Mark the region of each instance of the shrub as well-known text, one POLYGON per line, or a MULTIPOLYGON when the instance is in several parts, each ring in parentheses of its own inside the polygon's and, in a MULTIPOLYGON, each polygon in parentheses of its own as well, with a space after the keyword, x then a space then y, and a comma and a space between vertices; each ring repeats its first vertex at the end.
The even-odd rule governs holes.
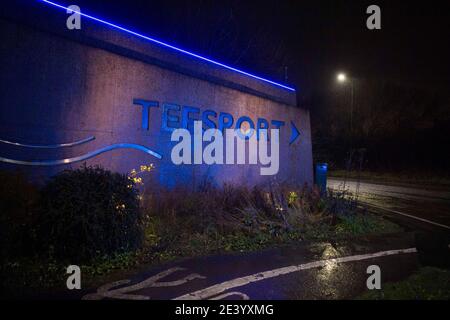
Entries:
POLYGON ((137 249, 141 244, 143 235, 141 214, 139 206, 138 192, 126 175, 111 172, 98 167, 85 167, 77 170, 64 171, 56 176, 41 190, 41 212, 37 231, 38 243, 42 244, 42 248, 58 259, 70 259, 71 263, 87 261, 98 256, 137 249))
POLYGON ((32 224, 35 211, 35 207, 39 197, 37 188, 27 182, 25 178, 20 173, 4 172, 0 172, 0 232, 1 238, 0 257, 2 261, 32 252, 33 236, 32 224))

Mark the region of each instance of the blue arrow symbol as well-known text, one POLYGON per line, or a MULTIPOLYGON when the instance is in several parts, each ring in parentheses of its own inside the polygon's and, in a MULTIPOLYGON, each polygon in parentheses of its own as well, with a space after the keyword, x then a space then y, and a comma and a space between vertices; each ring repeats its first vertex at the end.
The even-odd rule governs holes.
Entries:
POLYGON ((299 131, 293 122, 291 120, 291 135, 289 144, 291 144, 300 136, 300 132, 299 131))

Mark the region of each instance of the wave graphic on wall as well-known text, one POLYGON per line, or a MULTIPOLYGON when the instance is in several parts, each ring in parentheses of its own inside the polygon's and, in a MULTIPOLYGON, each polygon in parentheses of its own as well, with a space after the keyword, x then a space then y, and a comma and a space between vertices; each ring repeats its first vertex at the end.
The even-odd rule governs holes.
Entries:
POLYGON ((46 145, 26 144, 0 139, 0 142, 3 143, 21 147, 34 148, 50 149, 55 148, 71 147, 83 144, 91 141, 95 139, 95 136, 91 136, 84 139, 77 141, 68 143, 64 143, 51 145, 46 145))
MULTIPOLYGON (((19 165, 34 166, 52 166, 70 164, 86 160, 97 156, 103 153, 118 149, 133 149, 138 150, 162 160, 162 155, 142 145, 126 143, 118 143, 107 146, 98 149, 76 157, 52 160, 42 160, 28 161, 6 158, 0 156, 0 162, 2 162, 19 165)), ((0 139, 0 142, 22 147, 35 148, 58 148, 69 147, 82 144, 93 140, 96 138, 92 136, 85 139, 81 140, 75 142, 51 145, 43 145, 23 144, 0 139)))

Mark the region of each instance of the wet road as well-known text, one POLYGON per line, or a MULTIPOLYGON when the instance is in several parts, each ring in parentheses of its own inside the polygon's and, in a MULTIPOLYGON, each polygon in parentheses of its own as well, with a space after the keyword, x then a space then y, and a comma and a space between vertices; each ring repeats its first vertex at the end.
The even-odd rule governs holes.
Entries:
MULTIPOLYGON (((83 299, 116 299, 135 300, 158 299, 289 299, 351 299, 368 290, 366 284, 368 276, 367 269, 369 265, 379 265, 382 282, 402 280, 416 270, 422 255, 417 252, 415 235, 411 233, 402 233, 381 238, 367 238, 349 242, 323 243, 303 243, 297 246, 274 249, 253 253, 214 256, 188 259, 136 273, 130 277, 107 283, 97 288, 92 288, 82 292, 83 299)), ((73 296, 74 299, 82 296, 73 296)))
POLYGON ((402 220, 406 223, 413 223, 416 228, 423 229, 433 229, 450 230, 450 187, 440 187, 428 185, 395 185, 361 181, 358 187, 358 181, 348 180, 344 183, 344 179, 329 178, 328 183, 329 188, 337 190, 347 190, 354 194, 358 193, 358 199, 363 203, 378 209, 384 209, 385 213, 389 213, 393 215, 402 216, 402 220), (408 215, 421 219, 412 220, 408 215))

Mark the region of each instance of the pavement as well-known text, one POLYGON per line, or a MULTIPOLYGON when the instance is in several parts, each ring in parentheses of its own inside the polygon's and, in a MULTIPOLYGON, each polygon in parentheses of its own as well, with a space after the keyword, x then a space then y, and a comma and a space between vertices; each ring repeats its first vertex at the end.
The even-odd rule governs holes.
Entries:
MULTIPOLYGON (((368 267, 374 265, 379 266, 381 273, 381 283, 398 281, 406 278, 421 266, 428 265, 450 268, 449 228, 450 220, 450 191, 427 186, 393 185, 365 182, 346 181, 345 188, 354 193, 359 186, 358 200, 373 207, 374 211, 394 220, 405 226, 406 232, 379 237, 366 237, 350 241, 314 243, 304 242, 297 245, 250 253, 220 255, 187 259, 169 263, 156 267, 140 270, 94 288, 89 288, 69 292, 69 299, 99 300, 106 299, 134 300, 165 299, 197 300, 204 299, 219 300, 238 299, 249 300, 298 299, 352 299, 367 291, 368 267)), ((343 190, 343 180, 329 179, 329 187, 343 190)))
POLYGON ((215 300, 220 299, 266 300, 279 299, 351 299, 368 290, 366 284, 368 276, 367 268, 372 265, 380 266, 382 281, 397 281, 411 274, 420 264, 420 254, 415 247, 415 239, 413 233, 403 233, 382 238, 367 238, 349 242, 323 243, 303 243, 295 247, 291 246, 251 253, 210 256, 185 260, 171 263, 137 274, 131 277, 111 282, 96 288, 73 293, 73 298, 81 298, 87 300, 118 299, 129 300, 170 299, 192 300, 209 299, 215 300))

